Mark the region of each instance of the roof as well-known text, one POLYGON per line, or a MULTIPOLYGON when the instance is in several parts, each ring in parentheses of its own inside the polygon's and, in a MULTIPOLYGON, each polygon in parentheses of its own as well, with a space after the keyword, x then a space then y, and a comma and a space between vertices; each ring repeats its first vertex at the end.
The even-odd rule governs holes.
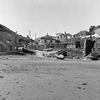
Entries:
POLYGON ((40 38, 37 39, 45 39, 52 40, 56 40, 55 37, 51 36, 49 36, 48 34, 40 38))
POLYGON ((69 33, 66 33, 65 36, 73 36, 69 33))
POLYGON ((100 25, 98 25, 98 26, 94 28, 94 30, 100 28, 100 25))
POLYGON ((80 32, 75 34, 75 36, 84 36, 91 35, 91 33, 85 30, 84 31, 80 31, 80 32))
POLYGON ((56 33, 56 35, 64 35, 64 33, 56 33))
POLYGON ((62 35, 67 37, 68 36, 73 36, 69 33, 59 33, 55 34, 58 36, 62 36, 62 35))

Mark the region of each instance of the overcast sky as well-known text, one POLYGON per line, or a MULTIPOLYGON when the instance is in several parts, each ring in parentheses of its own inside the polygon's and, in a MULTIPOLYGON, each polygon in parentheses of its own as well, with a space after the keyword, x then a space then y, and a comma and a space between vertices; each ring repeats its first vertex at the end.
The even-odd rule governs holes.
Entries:
POLYGON ((14 31, 18 31, 18 33, 24 36, 28 35, 29 33, 29 29, 31 32, 31 36, 34 40, 35 36, 35 32, 36 33, 36 37, 38 37, 46 35, 47 33, 50 35, 54 35, 57 33, 66 31, 72 34, 74 34, 82 30, 88 30, 91 24, 92 25, 100 25, 100 0, 0 0, 0 24, 2 24, 14 31))

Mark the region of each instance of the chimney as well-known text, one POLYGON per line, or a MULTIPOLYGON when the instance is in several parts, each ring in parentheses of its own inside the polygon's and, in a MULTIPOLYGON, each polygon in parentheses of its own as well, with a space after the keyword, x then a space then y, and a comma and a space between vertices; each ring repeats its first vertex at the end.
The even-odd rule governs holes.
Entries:
POLYGON ((65 30, 64 34, 66 35, 67 34, 65 30))

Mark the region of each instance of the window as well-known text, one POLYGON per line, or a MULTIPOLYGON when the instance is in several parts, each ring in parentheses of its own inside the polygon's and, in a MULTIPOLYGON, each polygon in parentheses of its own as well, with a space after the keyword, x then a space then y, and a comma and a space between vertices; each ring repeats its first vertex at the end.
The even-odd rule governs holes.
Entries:
POLYGON ((40 40, 37 41, 40 42, 40 40))
POLYGON ((69 36, 66 38, 70 39, 70 36, 69 36))
POLYGON ((11 40, 6 40, 6 44, 7 42, 9 45, 10 41, 11 40))
POLYGON ((44 41, 47 42, 47 40, 44 41))
POLYGON ((11 38, 11 35, 9 34, 6 35, 10 38, 11 38))
POLYGON ((50 40, 50 43, 52 43, 52 40, 50 40))

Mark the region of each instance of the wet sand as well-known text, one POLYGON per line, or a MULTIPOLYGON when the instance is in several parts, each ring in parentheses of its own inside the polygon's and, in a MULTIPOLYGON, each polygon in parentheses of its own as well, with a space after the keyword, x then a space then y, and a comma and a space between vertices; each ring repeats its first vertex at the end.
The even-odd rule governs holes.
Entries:
POLYGON ((61 60, 53 59, 49 58, 37 57, 33 55, 21 56, 10 55, 8 56, 0 56, 0 100, 100 100, 100 61, 94 61, 72 60, 61 60))

